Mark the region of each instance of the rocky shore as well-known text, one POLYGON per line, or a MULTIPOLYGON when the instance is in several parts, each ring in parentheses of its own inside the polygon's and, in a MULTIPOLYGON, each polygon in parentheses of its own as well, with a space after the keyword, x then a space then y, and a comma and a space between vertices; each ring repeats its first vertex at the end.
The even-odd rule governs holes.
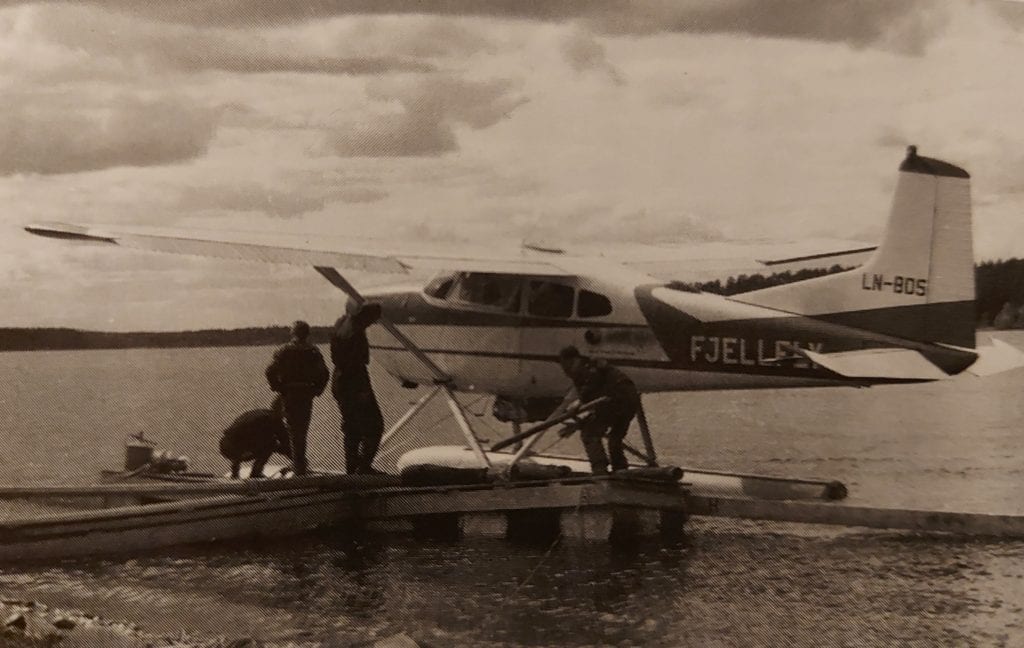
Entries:
POLYGON ((56 609, 34 602, 3 600, 0 604, 0 648, 255 648, 264 648, 264 644, 252 638, 228 638, 204 639, 183 635, 176 637, 161 637, 145 633, 137 626, 104 619, 78 611, 56 609))

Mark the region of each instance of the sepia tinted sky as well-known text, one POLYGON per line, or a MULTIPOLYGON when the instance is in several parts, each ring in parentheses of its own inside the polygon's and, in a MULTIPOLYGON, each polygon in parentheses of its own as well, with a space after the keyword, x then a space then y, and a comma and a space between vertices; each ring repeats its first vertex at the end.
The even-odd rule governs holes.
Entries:
MULTIPOLYGON (((341 309, 341 294, 309 270, 61 245, 22 233, 22 224, 39 221, 295 231, 423 240, 714 242, 754 239, 877 239, 886 218, 898 167, 907 145, 967 168, 972 173, 977 258, 1024 256, 1024 80, 1024 3, 995 1, 635 0, 520 2, 509 0, 258 1, 244 0, 46 2, 30 4, 0 0, 0 326, 67 326, 112 330, 195 328, 271 324, 302 317, 326 323, 341 309)), ((356 283, 372 286, 395 278, 355 276, 356 283)))

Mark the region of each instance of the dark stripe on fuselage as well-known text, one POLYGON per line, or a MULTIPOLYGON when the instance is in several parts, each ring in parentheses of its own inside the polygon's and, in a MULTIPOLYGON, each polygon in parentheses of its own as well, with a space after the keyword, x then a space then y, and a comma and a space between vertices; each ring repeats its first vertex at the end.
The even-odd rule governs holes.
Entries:
POLYGON ((792 346, 826 353, 881 348, 904 348, 918 351, 948 374, 957 374, 976 360, 975 354, 834 323, 818 317, 788 316, 703 322, 657 299, 652 293, 659 285, 637 287, 635 295, 639 305, 666 354, 681 368, 694 369, 706 366, 718 371, 727 366, 735 366, 750 372, 761 366, 778 366, 778 357, 792 354, 785 349, 792 346))
POLYGON ((862 329, 924 343, 943 343, 972 349, 976 346, 975 329, 975 308, 973 300, 941 303, 914 305, 817 315, 815 319, 853 328, 862 329))

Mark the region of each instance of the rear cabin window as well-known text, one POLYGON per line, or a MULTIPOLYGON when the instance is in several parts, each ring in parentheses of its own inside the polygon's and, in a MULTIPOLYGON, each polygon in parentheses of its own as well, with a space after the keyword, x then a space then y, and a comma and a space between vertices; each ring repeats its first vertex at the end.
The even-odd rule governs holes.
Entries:
POLYGON ((459 276, 456 286, 449 296, 460 302, 494 308, 514 313, 519 311, 520 305, 521 282, 518 277, 513 276, 483 273, 464 273, 459 276))
POLYGON ((612 306, 610 300, 603 295, 587 290, 581 290, 579 295, 578 310, 578 316, 582 318, 606 316, 612 313, 612 306))
POLYGON ((530 290, 527 311, 529 315, 542 317, 567 318, 572 316, 575 292, 572 287, 550 282, 533 280, 529 282, 530 290))

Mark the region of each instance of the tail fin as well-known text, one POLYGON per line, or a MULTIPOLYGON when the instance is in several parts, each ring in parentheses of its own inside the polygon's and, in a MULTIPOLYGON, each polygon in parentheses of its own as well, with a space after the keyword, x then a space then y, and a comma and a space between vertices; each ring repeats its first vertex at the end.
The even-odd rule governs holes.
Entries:
POLYGON ((939 160, 918 156, 915 147, 911 146, 902 164, 884 239, 871 257, 859 269, 737 295, 736 300, 917 341, 940 343, 969 348, 975 348, 975 294, 970 191, 970 176, 964 169, 939 160))

